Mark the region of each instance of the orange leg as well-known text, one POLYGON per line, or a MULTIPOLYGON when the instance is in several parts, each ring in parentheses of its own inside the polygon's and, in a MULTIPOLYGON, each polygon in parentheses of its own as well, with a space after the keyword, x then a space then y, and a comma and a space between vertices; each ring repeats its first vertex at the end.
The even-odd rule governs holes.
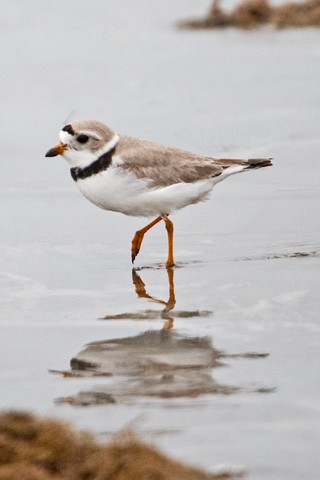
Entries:
POLYGON ((166 227, 168 238, 168 256, 166 264, 166 268, 170 268, 174 266, 173 245, 173 238, 174 226, 172 221, 170 221, 166 214, 163 218, 166 227))
POLYGON ((134 269, 132 271, 132 277, 133 283, 135 287, 135 290, 139 298, 145 298, 153 302, 165 305, 165 307, 168 303, 164 301, 156 298, 148 294, 146 290, 145 285, 143 281, 134 269))
POLYGON ((166 301, 166 306, 164 310, 164 312, 168 312, 173 309, 176 303, 175 295, 174 282, 174 273, 173 269, 169 268, 167 269, 169 284, 169 298, 167 302, 166 301))
MULTIPOLYGON (((166 319, 162 329, 165 330, 173 328, 174 324, 174 318, 170 315, 170 311, 175 307, 176 301, 175 297, 174 280, 174 270, 171 268, 167 268, 167 272, 169 287, 169 298, 167 301, 161 300, 152 296, 147 293, 145 285, 143 281, 134 269, 132 271, 132 278, 136 293, 141 298, 145 298, 153 302, 164 305, 165 307, 161 313, 161 318, 166 319)), ((156 316, 149 318, 158 318, 156 316)))
POLYGON ((136 232, 133 238, 132 243, 131 252, 132 264, 139 252, 145 233, 155 225, 161 221, 163 217, 159 216, 150 223, 141 229, 136 232))
POLYGON ((167 271, 169 283, 169 298, 164 309, 162 313, 162 317, 166 320, 162 328, 162 330, 169 330, 173 328, 174 326, 174 319, 170 314, 169 312, 174 308, 176 303, 174 285, 174 270, 171 268, 167 268, 167 271))

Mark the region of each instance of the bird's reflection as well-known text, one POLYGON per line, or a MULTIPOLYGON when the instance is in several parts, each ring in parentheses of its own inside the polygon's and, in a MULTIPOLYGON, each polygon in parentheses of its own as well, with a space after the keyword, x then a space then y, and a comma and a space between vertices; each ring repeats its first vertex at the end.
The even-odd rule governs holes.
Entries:
POLYGON ((154 297, 148 294, 145 287, 145 284, 134 268, 132 271, 132 278, 135 290, 139 298, 145 298, 151 301, 165 306, 161 313, 161 317, 167 320, 162 328, 167 329, 173 328, 173 317, 168 314, 175 307, 176 301, 175 297, 174 280, 174 271, 171 267, 165 270, 167 270, 169 289, 169 296, 168 301, 161 300, 154 297))
POLYGON ((147 320, 164 319, 165 321, 163 328, 172 328, 174 318, 183 318, 206 317, 211 316, 213 312, 206 310, 173 310, 176 303, 174 281, 174 273, 173 269, 166 269, 169 293, 168 301, 159 299, 147 293, 146 285, 141 278, 136 269, 132 269, 132 278, 135 291, 139 298, 144 298, 151 302, 165 306, 162 310, 156 309, 157 310, 149 309, 136 312, 126 312, 118 314, 105 315, 101 320, 147 320))
POLYGON ((221 359, 226 356, 214 348, 211 337, 183 335, 173 329, 174 317, 204 317, 213 313, 206 311, 173 311, 176 303, 174 284, 174 272, 171 268, 166 270, 169 292, 169 297, 167 301, 156 298, 148 293, 145 284, 136 270, 131 271, 135 291, 139 297, 164 306, 162 310, 148 310, 139 313, 133 312, 105 316, 104 320, 138 319, 142 320, 147 319, 160 318, 164 320, 164 326, 158 330, 148 330, 137 335, 124 338, 116 338, 93 342, 89 344, 71 360, 71 371, 58 372, 67 377, 113 377, 106 380, 106 384, 72 396, 58 399, 57 402, 84 406, 128 401, 140 397, 172 398, 185 397, 195 397, 206 394, 230 394, 236 392, 240 389, 234 386, 222 385, 215 381, 212 374, 213 369, 221 365, 221 359))

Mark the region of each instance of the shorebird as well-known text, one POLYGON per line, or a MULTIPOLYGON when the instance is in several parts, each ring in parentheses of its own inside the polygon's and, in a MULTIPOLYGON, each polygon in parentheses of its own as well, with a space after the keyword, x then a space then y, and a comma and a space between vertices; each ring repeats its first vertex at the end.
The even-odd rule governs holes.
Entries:
POLYGON ((203 156, 155 143, 117 134, 103 123, 91 120, 73 122, 63 127, 59 134, 60 143, 46 153, 46 157, 63 156, 71 167, 70 172, 80 191, 87 199, 100 208, 132 216, 157 217, 134 234, 131 247, 131 258, 133 263, 140 250, 145 233, 162 220, 165 224, 168 240, 168 253, 166 268, 174 267, 173 240, 174 223, 168 218, 174 211, 207 199, 215 184, 236 173, 273 165, 270 158, 236 159, 222 159, 203 156))

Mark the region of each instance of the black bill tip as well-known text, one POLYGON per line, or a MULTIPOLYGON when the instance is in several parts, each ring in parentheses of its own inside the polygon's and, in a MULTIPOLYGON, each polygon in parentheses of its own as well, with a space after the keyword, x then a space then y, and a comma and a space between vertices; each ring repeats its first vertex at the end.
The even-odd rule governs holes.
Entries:
POLYGON ((54 147, 47 151, 47 154, 46 152, 45 157, 54 157, 58 155, 59 155, 59 153, 56 147, 54 147))
POLYGON ((53 157, 59 155, 63 155, 63 154, 67 149, 67 145, 65 144, 59 143, 59 144, 52 148, 47 152, 45 156, 48 157, 53 157))

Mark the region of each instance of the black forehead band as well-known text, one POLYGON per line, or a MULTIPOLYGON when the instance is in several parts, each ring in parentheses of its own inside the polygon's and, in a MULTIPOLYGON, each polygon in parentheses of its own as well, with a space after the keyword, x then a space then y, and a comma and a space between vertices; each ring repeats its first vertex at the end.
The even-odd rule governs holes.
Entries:
POLYGON ((65 127, 63 127, 62 131, 64 131, 70 134, 71 135, 75 135, 75 133, 71 125, 70 124, 66 125, 65 127))

